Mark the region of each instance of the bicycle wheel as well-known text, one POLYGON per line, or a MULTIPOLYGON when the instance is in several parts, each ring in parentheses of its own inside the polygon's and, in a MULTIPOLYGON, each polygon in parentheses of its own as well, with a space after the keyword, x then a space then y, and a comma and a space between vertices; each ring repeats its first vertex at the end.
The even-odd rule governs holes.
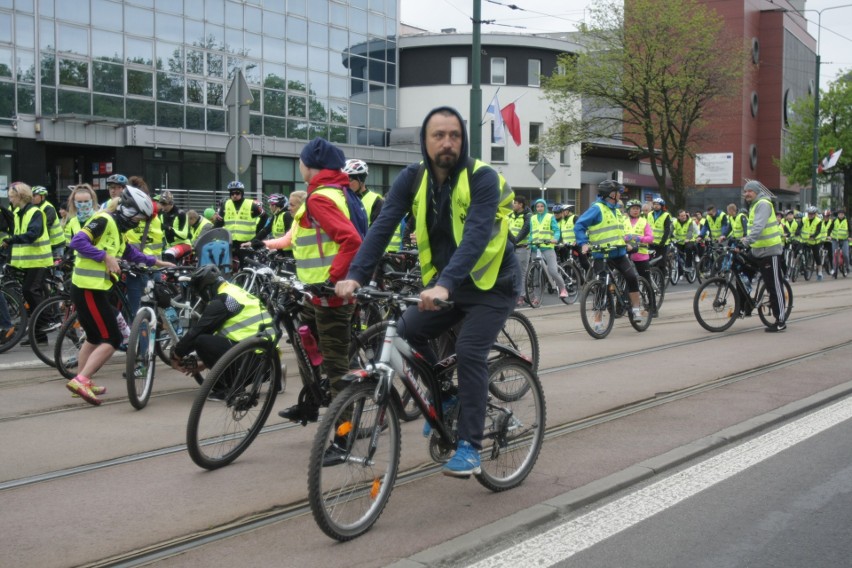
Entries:
POLYGON ((508 317, 503 327, 497 337, 497 343, 505 345, 517 351, 531 362, 534 371, 538 370, 540 357, 539 352, 539 340, 535 329, 531 321, 522 313, 518 311, 514 311, 508 317))
POLYGON ((26 332, 28 319, 24 301, 22 297, 9 288, 4 287, 0 290, 7 305, 10 318, 11 325, 0 337, 0 353, 10 350, 22 340, 26 332))
POLYGON ((630 323, 636 331, 641 332, 647 330, 653 317, 654 295, 652 286, 645 277, 638 277, 640 300, 644 316, 641 322, 638 322, 633 318, 632 309, 629 315, 630 323))
POLYGON ((539 379, 526 362, 513 357, 508 357, 491 364, 489 371, 489 383, 513 386, 517 393, 511 400, 488 400, 481 454, 481 473, 476 475, 478 482, 491 490, 497 492, 513 488, 522 483, 532 470, 536 462, 543 442, 546 423, 546 410, 545 399, 539 379))
POLYGON ((126 358, 126 366, 125 377, 129 401, 134 408, 140 410, 146 406, 151 394, 154 380, 156 363, 155 345, 157 340, 156 324, 154 320, 151 308, 142 307, 132 323, 126 358))
POLYGON ((714 265, 714 261, 713 254, 708 250, 701 258, 698 264, 699 280, 707 279, 713 276, 714 265))
POLYGON ((649 280, 654 291, 656 302, 656 309, 658 312, 665 298, 666 285, 666 281, 665 277, 660 269, 656 267, 649 268, 649 280))
POLYGON ((540 263, 532 263, 528 269, 526 277, 527 302, 531 307, 536 308, 540 307, 543 293, 544 277, 541 265, 540 263))
MULTIPOLYGON (((756 301, 758 314, 761 321, 764 325, 768 326, 775 323, 775 318, 772 313, 770 298, 762 282, 759 286, 756 297, 756 301)), ((793 304, 793 295, 791 286, 788 281, 781 279, 781 285, 784 296, 785 313, 784 322, 788 319, 792 310, 793 304)))
POLYGON ((594 339, 602 339, 606 337, 613 327, 614 321, 614 310, 612 300, 602 281, 598 280, 592 280, 585 285, 580 296, 581 319, 585 329, 594 339))
POLYGON ((569 266, 567 270, 561 266, 557 267, 559 274, 566 286, 567 296, 559 298, 565 305, 571 305, 577 301, 581 288, 579 271, 573 266, 569 266))
POLYGON ((706 281, 698 288, 694 297, 693 306, 694 313, 699 324, 708 331, 719 332, 726 330, 731 327, 738 316, 741 302, 738 294, 733 285, 728 282, 725 277, 715 277, 706 281))
POLYGON ((265 337, 253 337, 242 341, 227 351, 213 367, 199 390, 190 412, 187 427, 187 448, 193 462, 205 469, 212 470, 228 465, 243 453, 259 433, 271 411, 276 397, 281 376, 280 360, 275 345, 265 337))
POLYGON ((66 320, 60 328, 54 348, 54 360, 58 371, 66 378, 71 379, 75 377, 78 371, 78 361, 79 351, 86 339, 86 334, 79 322, 75 312, 66 320))
POLYGON ((678 260, 677 256, 670 254, 668 259, 669 273, 669 280, 672 285, 677 285, 680 278, 680 269, 678 260))
POLYGON ((38 304, 31 314, 27 334, 31 349, 38 359, 51 367, 55 367, 54 349, 61 325, 66 321, 75 308, 66 294, 60 296, 47 298, 38 304))
POLYGON ((319 426, 311 451, 308 480, 309 499, 314 519, 325 534, 339 541, 348 541, 368 531, 381 515, 393 489, 399 464, 401 435, 396 406, 387 402, 379 406, 375 401, 376 382, 353 383, 337 395, 319 426), (358 435, 366 429, 371 435, 358 435))
POLYGON ((806 281, 809 281, 814 272, 814 263, 812 255, 810 250, 808 249, 806 253, 804 253, 803 259, 802 270, 802 274, 806 281))
POLYGON ((693 263, 692 267, 688 267, 684 266, 683 274, 686 279, 688 283, 694 283, 698 277, 697 271, 695 265, 695 261, 693 258, 693 263))

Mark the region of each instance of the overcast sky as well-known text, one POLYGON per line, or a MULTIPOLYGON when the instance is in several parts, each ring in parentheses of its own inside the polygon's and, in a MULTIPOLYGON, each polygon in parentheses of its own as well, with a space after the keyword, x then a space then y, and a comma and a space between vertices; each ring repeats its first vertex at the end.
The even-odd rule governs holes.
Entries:
MULTIPOLYGON (((482 20, 494 20, 493 24, 482 26, 483 32, 498 33, 537 33, 575 30, 578 23, 584 19, 585 11, 593 2, 586 0, 482 0, 482 20), (521 9, 510 9, 509 5, 516 6, 521 9)), ((810 22, 808 31, 817 38, 819 14, 815 11, 822 10, 819 52, 823 63, 820 83, 823 89, 843 70, 852 69, 852 0, 807 0, 805 14, 810 22)), ((401 0, 401 21, 436 33, 445 28, 455 28, 460 32, 470 32, 473 0, 401 0)), ((763 2, 769 7, 769 0, 763 2)))

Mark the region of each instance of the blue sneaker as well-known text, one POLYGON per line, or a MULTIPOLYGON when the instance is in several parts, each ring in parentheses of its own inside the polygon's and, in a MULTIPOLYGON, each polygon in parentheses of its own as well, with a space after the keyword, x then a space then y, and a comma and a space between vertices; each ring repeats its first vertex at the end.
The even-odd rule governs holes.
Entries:
MULTIPOLYGON (((446 416, 446 414, 454 408, 458 401, 457 396, 452 396, 447 399, 443 401, 442 406, 443 415, 446 416)), ((422 435, 425 437, 429 437, 431 433, 432 428, 429 422, 425 421, 423 428, 422 435)))
POLYGON ((479 474, 481 471, 480 465, 481 465, 479 453, 470 443, 464 440, 460 440, 456 451, 450 461, 444 465, 441 472, 445 475, 459 477, 468 477, 472 474, 479 474))

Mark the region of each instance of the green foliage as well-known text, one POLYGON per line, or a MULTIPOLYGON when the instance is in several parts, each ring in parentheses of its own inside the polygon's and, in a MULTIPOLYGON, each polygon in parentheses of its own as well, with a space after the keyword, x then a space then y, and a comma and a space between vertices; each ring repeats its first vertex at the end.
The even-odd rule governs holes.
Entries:
POLYGON ((705 136, 706 117, 712 105, 738 104, 739 96, 731 100, 731 93, 737 94, 741 91, 736 82, 742 75, 749 52, 741 41, 732 41, 725 32, 722 19, 714 10, 693 0, 627 0, 623 5, 613 0, 599 0, 591 9, 590 24, 582 27, 580 43, 587 49, 578 55, 563 55, 559 60, 560 72, 543 79, 543 89, 556 118, 543 141, 548 150, 560 149, 568 144, 603 138, 617 139, 636 148, 637 158, 651 158, 652 172, 664 197, 678 208, 685 202, 684 169, 698 141, 705 136), (666 184, 669 177, 673 190, 668 191, 666 184))

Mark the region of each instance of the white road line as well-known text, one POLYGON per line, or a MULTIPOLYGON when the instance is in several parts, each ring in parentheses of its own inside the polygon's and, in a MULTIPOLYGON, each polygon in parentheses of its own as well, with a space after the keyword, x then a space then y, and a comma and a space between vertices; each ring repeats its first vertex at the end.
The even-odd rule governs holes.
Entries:
POLYGON ((471 565, 471 568, 489 568, 527 566, 545 567, 558 563, 738 473, 786 449, 852 417, 852 398, 848 398, 772 431, 610 503, 471 565))

